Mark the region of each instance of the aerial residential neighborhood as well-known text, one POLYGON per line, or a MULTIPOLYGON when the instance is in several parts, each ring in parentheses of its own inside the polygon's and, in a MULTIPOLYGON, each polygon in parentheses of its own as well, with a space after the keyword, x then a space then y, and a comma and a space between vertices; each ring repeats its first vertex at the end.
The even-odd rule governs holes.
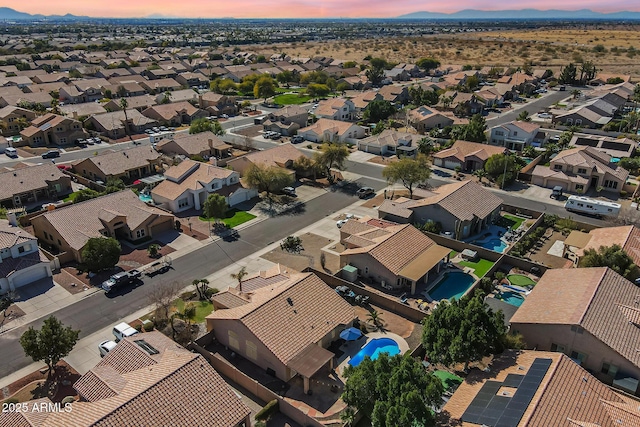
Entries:
POLYGON ((142 1, 144 13, 126 6, 77 5, 77 11, 41 4, 43 10, 0 8, 0 212, 0 426, 424 427, 429 426, 510 427, 640 426, 640 67, 635 46, 639 41, 637 4, 624 5, 630 11, 605 14, 572 3, 563 10, 420 12, 402 2, 368 14, 345 3, 344 17, 376 19, 333 19, 324 5, 279 5, 263 17, 246 4, 199 5, 201 16, 191 16, 192 2, 169 6, 142 1))

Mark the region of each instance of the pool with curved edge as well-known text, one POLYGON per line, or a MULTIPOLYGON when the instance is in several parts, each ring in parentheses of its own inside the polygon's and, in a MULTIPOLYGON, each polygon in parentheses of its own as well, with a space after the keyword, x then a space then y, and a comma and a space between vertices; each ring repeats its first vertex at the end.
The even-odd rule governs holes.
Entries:
POLYGON ((461 298, 473 284, 475 281, 474 277, 461 271, 451 271, 445 273, 442 280, 433 288, 427 292, 433 300, 456 299, 461 298))
POLYGON ((501 293, 497 298, 511 305, 518 307, 520 307, 524 301, 524 297, 520 294, 516 292, 512 291, 506 291, 501 293))
POLYGON ((486 241, 472 242, 476 245, 499 253, 503 253, 506 249, 508 245, 505 242, 498 238, 493 238, 486 241))
POLYGON ((353 367, 358 366, 367 355, 373 360, 376 360, 380 353, 387 353, 390 357, 401 353, 398 344, 393 339, 387 338, 377 338, 370 341, 355 355, 349 360, 348 364, 353 367))
POLYGON ((152 197, 148 194, 140 193, 139 195, 139 199, 144 202, 147 203, 152 203, 153 201, 152 197))

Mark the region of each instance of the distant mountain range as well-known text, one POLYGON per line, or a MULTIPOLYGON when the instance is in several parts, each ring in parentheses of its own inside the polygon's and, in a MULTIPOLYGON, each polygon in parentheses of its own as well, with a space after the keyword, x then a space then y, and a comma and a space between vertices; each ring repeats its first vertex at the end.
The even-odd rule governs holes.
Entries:
POLYGON ((448 14, 444 13, 437 13, 422 11, 398 16, 399 19, 414 19, 437 20, 447 19, 464 20, 510 19, 556 19, 569 20, 573 19, 636 20, 640 19, 640 12, 635 12, 625 11, 610 13, 601 13, 586 9, 572 11, 564 10, 541 10, 535 9, 505 10, 489 11, 469 9, 448 14))
POLYGON ((70 21, 91 19, 90 17, 84 16, 78 16, 70 14, 60 15, 49 15, 49 16, 38 14, 31 14, 17 11, 11 8, 5 7, 0 7, 0 20, 37 20, 41 19, 62 20, 68 20, 70 21))

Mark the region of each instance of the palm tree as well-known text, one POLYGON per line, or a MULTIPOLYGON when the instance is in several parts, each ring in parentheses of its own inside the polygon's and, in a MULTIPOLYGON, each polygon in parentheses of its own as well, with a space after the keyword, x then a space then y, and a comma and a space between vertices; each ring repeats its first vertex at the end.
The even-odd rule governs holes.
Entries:
POLYGON ((314 157, 315 162, 323 167, 326 171, 329 182, 333 184, 333 177, 331 173, 331 169, 334 168, 342 169, 344 167, 344 163, 349 155, 349 150, 345 145, 327 142, 321 146, 321 153, 316 153, 314 157))
POLYGON ((248 272, 246 271, 246 267, 243 266, 237 273, 233 273, 229 276, 234 279, 238 281, 238 288, 240 293, 242 293, 242 284, 243 278, 247 276, 248 272))
POLYGON ((182 320, 186 322, 188 328, 190 331, 191 323, 195 319, 196 315, 196 306, 192 303, 186 303, 182 310, 176 310, 171 316, 170 320, 172 331, 172 336, 175 341, 176 332, 174 320, 177 318, 182 320))
POLYGON ((345 427, 351 427, 353 423, 355 420, 355 412, 353 408, 348 406, 343 411, 340 415, 340 418, 343 423, 345 427))
POLYGON ((521 111, 517 118, 518 121, 522 121, 529 122, 531 121, 531 118, 529 112, 525 110, 521 111))
POLYGON ((206 279, 195 279, 192 283, 195 287, 199 295, 199 299, 204 301, 207 297, 207 293, 209 281, 206 279))
POLYGON ((571 91, 571 96, 572 94, 573 99, 577 99, 581 94, 581 91, 577 89, 575 89, 571 91))
POLYGON ((119 104, 123 111, 125 119, 125 126, 124 124, 125 129, 125 133, 128 137, 129 135, 129 131, 128 133, 129 127, 128 116, 127 112, 128 102, 125 98, 121 98, 119 104))
POLYGON ((383 324, 383 320, 379 312, 378 311, 374 309, 368 313, 368 319, 375 327, 379 329, 381 328, 383 324))
POLYGON ((473 174, 478 178, 480 183, 482 183, 482 179, 486 177, 487 176, 487 172, 483 169, 479 169, 475 171, 474 172, 473 174))

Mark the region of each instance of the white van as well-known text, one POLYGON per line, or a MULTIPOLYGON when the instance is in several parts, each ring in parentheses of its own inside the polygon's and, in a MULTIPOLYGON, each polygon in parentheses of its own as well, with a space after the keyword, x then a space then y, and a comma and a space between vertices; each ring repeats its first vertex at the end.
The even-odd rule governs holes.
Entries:
POLYGON ((6 149, 5 147, 5 154, 9 157, 14 158, 18 158, 17 150, 15 148, 11 147, 7 147, 6 149))
POLYGON ((113 334, 116 339, 116 342, 118 342, 125 338, 138 334, 138 331, 125 322, 123 322, 113 327, 113 334))

